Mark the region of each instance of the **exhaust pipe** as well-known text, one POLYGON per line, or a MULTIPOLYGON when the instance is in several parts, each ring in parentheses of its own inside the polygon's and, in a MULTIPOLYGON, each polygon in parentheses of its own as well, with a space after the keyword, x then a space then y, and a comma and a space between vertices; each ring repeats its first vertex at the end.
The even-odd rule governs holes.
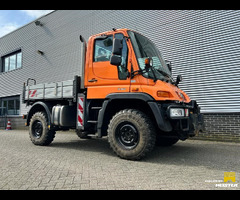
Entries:
POLYGON ((86 41, 82 35, 80 35, 80 38, 79 36, 81 43, 81 58, 80 69, 82 69, 81 78, 81 80, 80 89, 84 89, 84 80, 85 66, 86 52, 86 48, 87 46, 86 41))

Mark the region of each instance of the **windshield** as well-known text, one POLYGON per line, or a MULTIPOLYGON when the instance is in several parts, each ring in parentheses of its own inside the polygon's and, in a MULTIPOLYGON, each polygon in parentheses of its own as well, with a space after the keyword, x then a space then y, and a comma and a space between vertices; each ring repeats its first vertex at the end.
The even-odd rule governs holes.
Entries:
POLYGON ((152 69, 147 72, 143 74, 144 77, 154 79, 154 73, 156 77, 156 78, 160 80, 162 80, 173 81, 171 75, 171 73, 162 57, 161 53, 160 52, 156 47, 153 42, 151 42, 148 38, 144 37, 144 36, 132 31, 128 31, 137 59, 139 67, 143 70, 145 69, 145 59, 148 58, 152 58, 153 62, 153 66, 152 69))

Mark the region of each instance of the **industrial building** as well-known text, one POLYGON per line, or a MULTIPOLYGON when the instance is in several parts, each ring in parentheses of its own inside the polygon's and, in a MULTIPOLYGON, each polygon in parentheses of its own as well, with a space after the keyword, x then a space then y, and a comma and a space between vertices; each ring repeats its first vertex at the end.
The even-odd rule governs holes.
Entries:
POLYGON ((3 129, 5 122, 5 115, 12 121, 12 128, 24 128, 24 120, 20 117, 28 112, 28 108, 21 102, 23 82, 32 77, 39 83, 63 81, 73 79, 74 75, 79 74, 80 52, 79 34, 83 35, 86 39, 91 35, 117 28, 129 28, 145 35, 155 43, 163 55, 164 59, 172 62, 173 77, 182 74, 183 80, 179 85, 192 99, 196 100, 201 107, 201 111, 204 115, 206 131, 200 133, 199 137, 214 139, 234 141, 240 141, 240 16, 240 10, 194 10, 56 10, 31 22, 20 28, 0 38, 0 125, 3 129))

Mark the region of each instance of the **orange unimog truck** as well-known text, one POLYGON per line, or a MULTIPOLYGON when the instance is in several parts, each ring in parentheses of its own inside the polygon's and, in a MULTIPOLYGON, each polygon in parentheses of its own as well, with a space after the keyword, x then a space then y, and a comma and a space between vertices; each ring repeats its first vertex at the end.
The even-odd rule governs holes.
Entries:
POLYGON ((175 144, 179 139, 184 140, 197 134, 199 130, 202 119, 200 112, 200 108, 195 101, 190 99, 187 94, 177 87, 182 78, 178 75, 176 81, 172 79, 171 64, 165 62, 161 54, 152 41, 140 34, 134 31, 126 29, 112 29, 114 30, 90 36, 88 45, 82 36, 80 36, 82 55, 82 62, 78 64, 82 75, 76 75, 73 80, 52 83, 36 84, 36 80, 29 78, 23 89, 23 102, 31 106, 28 114, 23 116, 26 120, 26 126, 29 126, 29 132, 31 140, 35 145, 48 145, 53 141, 56 131, 61 130, 75 129, 77 134, 81 138, 90 138, 93 136, 100 138, 107 135, 110 146, 114 152, 121 158, 133 160, 139 160, 152 151, 155 145, 160 145, 169 146, 175 144))

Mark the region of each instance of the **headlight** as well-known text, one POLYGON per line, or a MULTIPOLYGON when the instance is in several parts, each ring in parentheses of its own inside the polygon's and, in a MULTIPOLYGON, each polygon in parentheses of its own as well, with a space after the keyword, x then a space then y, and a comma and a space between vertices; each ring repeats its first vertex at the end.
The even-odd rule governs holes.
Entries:
POLYGON ((182 108, 170 108, 170 116, 171 118, 184 117, 189 117, 189 109, 185 108, 186 109, 182 108))
POLYGON ((180 108, 171 108, 170 111, 170 117, 184 117, 184 109, 180 108))

